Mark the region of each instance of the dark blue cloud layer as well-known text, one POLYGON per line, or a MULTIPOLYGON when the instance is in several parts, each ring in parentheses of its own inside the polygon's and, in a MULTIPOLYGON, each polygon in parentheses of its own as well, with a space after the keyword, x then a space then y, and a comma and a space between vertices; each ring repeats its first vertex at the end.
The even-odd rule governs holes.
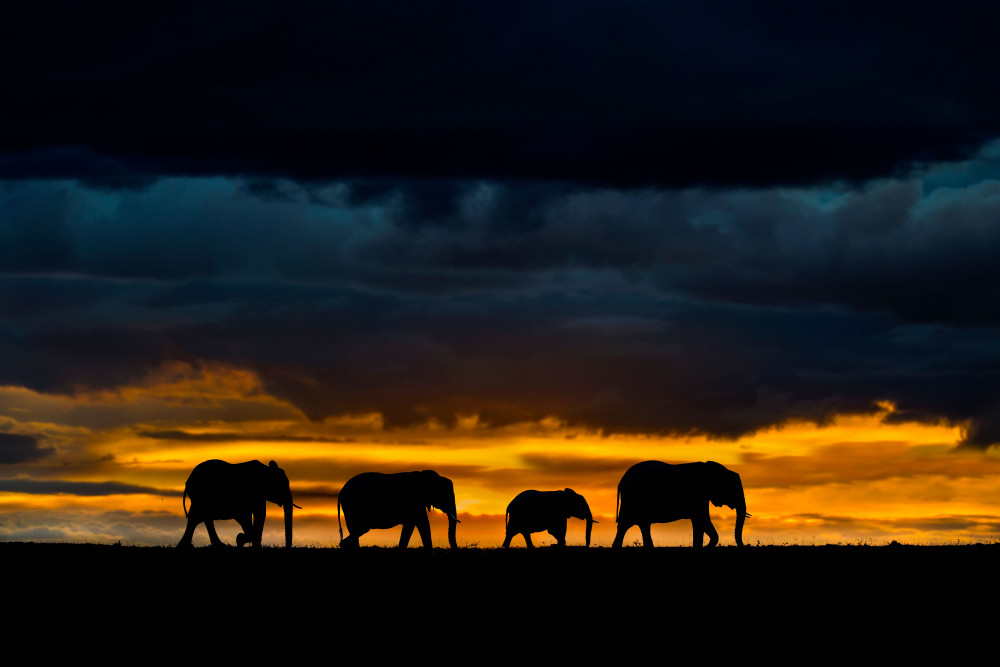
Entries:
MULTIPOLYGON (((514 2, 497 9, 472 2, 306 4, 284 15, 263 3, 50 3, 7 8, 0 32, 5 91, 0 106, 0 382, 51 392, 126 384, 170 359, 222 361, 259 371, 268 389, 314 416, 376 410, 395 426, 477 412, 489 425, 552 416, 607 431, 704 433, 730 437, 799 417, 821 422, 837 412, 870 412, 884 399, 899 406, 895 418, 968 423, 969 445, 1000 442, 997 231, 1000 115, 994 9, 980 3, 908 3, 905 8, 852 2, 675 4, 514 2)), ((34 455, 22 441, 14 457, 34 455)))
POLYGON ((169 489, 160 489, 117 482, 74 482, 59 480, 39 480, 24 478, 15 478, 11 479, 0 479, 0 491, 12 493, 37 494, 49 495, 54 494, 64 494, 78 496, 99 496, 129 494, 146 494, 170 497, 180 496, 182 493, 169 489))
POLYGON ((798 8, 785 3, 509 2, 497 7, 459 1, 429 3, 299 3, 294 11, 277 12, 270 3, 113 2, 24 4, 7 9, 0 47, 5 93, 0 103, 0 174, 9 177, 90 175, 111 186, 133 184, 149 174, 256 174, 311 179, 394 176, 567 180, 623 185, 770 184, 865 178, 885 174, 921 159, 959 158, 1000 132, 1000 91, 991 84, 999 63, 993 31, 999 10, 984 3, 910 2, 904 7, 857 2, 811 2, 798 8))
POLYGON ((865 187, 661 190, 459 181, 340 182, 319 186, 226 179, 162 179, 139 190, 110 190, 68 181, 20 181, 6 184, 2 206, 11 212, 0 232, 21 239, 25 256, 47 258, 33 271, 12 260, 0 276, 3 310, 1 382, 52 392, 129 383, 168 359, 221 361, 257 370, 269 391, 294 403, 312 418, 378 410, 391 427, 474 414, 492 426, 552 416, 608 432, 705 433, 729 438, 797 418, 823 422, 842 412, 875 412, 880 401, 894 401, 898 420, 969 422, 969 444, 997 443, 997 266, 989 250, 996 247, 997 181, 985 177, 995 160, 989 150, 971 162, 938 165, 910 178, 868 182, 865 187), (49 237, 30 236, 31 211, 48 210, 49 237))

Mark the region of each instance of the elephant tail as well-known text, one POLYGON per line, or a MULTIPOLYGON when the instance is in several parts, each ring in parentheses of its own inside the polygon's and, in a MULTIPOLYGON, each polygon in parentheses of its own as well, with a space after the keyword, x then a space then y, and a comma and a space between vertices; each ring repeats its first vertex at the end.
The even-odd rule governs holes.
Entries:
POLYGON ((338 495, 337 507, 338 511, 338 525, 340 536, 341 541, 343 541, 343 533, 340 516, 341 514, 341 505, 339 495, 338 495))
POLYGON ((616 494, 616 523, 618 522, 619 518, 621 492, 619 487, 616 494))
POLYGON ((182 506, 184 510, 185 518, 189 517, 188 516, 188 512, 186 504, 186 500, 188 492, 187 485, 185 485, 185 489, 182 498, 182 506))

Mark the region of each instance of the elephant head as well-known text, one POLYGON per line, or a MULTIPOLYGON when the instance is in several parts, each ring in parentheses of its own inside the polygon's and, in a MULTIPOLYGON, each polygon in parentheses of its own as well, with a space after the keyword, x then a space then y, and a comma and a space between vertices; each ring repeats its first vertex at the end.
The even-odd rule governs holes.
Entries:
POLYGON ((747 513, 744 490, 739 474, 726 468, 720 464, 712 462, 707 462, 706 487, 708 499, 717 507, 726 506, 736 511, 737 515, 735 526, 735 540, 738 546, 743 547, 742 532, 747 513))
POLYGON ((285 543, 286 547, 291 547, 293 531, 293 516, 292 507, 302 509, 293 503, 288 478, 283 470, 277 465, 275 461, 271 460, 267 468, 264 483, 264 492, 266 500, 284 508, 284 521, 285 543))
POLYGON ((584 497, 569 488, 564 489, 566 505, 566 516, 586 520, 586 526, 585 543, 588 548, 591 541, 592 527, 595 522, 588 504, 584 497))
POLYGON ((458 522, 455 495, 453 482, 448 478, 440 475, 431 469, 418 472, 419 481, 422 495, 422 503, 428 511, 434 507, 445 513, 449 518, 448 540, 450 547, 457 548, 456 532, 458 522))

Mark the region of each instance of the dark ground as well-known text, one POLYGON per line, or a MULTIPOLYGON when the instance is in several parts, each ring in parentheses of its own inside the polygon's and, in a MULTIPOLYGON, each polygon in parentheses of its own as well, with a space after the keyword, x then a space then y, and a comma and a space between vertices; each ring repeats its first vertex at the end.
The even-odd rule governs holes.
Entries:
POLYGON ((356 552, 316 548, 223 550, 56 544, 0 543, 0 559, 6 575, 5 602, 16 620, 5 624, 8 637, 52 653, 83 651, 110 659, 158 656, 168 662, 206 659, 335 663, 359 659, 481 663, 561 661, 604 662, 718 660, 819 661, 846 659, 864 662, 972 658, 982 649, 995 656, 997 576, 1000 545, 925 547, 898 546, 761 547, 704 549, 672 548, 611 550, 604 548, 476 549, 423 551, 364 548, 356 552))

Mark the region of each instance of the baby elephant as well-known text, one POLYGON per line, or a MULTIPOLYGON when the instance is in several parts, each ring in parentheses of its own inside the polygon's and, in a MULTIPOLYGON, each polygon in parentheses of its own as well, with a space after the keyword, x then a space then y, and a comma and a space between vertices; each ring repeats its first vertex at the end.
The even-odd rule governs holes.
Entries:
POLYGON ((506 515, 506 536, 502 547, 508 548, 513 537, 518 534, 523 535, 527 548, 534 548, 529 535, 534 532, 548 531, 556 539, 559 546, 565 546, 566 542, 565 538, 568 518, 572 517, 586 520, 586 547, 590 545, 592 526, 596 522, 584 497, 568 488, 563 490, 542 492, 535 490, 523 491, 514 498, 507 507, 506 515))

